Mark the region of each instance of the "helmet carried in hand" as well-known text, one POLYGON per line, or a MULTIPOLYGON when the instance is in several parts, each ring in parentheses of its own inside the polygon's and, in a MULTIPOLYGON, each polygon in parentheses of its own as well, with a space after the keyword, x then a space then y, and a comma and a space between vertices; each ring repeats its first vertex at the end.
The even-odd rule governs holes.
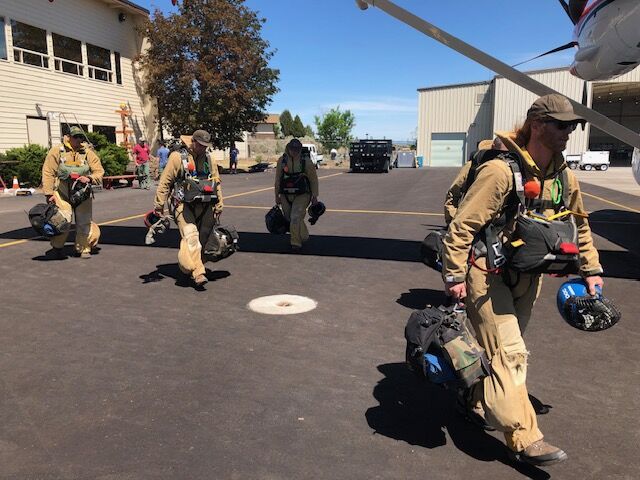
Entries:
POLYGON ((326 205, 322 202, 319 201, 314 204, 310 205, 307 210, 307 212, 309 215, 309 222, 311 225, 315 225, 319 218, 321 216, 326 212, 326 205))
POLYGON ((561 315, 568 324, 578 329, 586 331, 600 331, 608 329, 617 323, 621 319, 621 314, 613 302, 603 296, 599 286, 596 287, 598 293, 593 296, 589 294, 586 282, 583 279, 577 278, 568 281, 562 284, 558 291, 557 298, 557 303, 558 309, 561 315))

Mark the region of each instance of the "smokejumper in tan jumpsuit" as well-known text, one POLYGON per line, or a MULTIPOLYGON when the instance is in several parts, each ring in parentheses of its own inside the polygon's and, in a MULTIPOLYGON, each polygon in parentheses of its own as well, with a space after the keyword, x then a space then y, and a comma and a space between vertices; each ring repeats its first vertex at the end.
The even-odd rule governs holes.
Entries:
MULTIPOLYGON (((290 222, 290 244, 295 247, 301 247, 303 243, 309 239, 309 233, 305 221, 306 210, 310 203, 312 198, 317 198, 319 193, 318 179, 316 169, 311 160, 307 158, 304 163, 304 173, 309 181, 310 191, 304 194, 294 195, 281 194, 281 203, 284 215, 290 222)), ((278 161, 275 178, 275 191, 277 195, 280 190, 281 182, 284 173, 293 174, 303 171, 302 161, 300 156, 292 161, 292 157, 287 157, 286 168, 283 155, 278 161)))
MULTIPOLYGON (((78 254, 88 255, 97 244, 100 236, 100 229, 92 220, 92 197, 86 200, 76 207, 72 207, 69 201, 71 188, 74 181, 69 177, 73 173, 88 177, 93 185, 101 184, 104 171, 98 155, 85 142, 77 152, 68 144, 62 144, 54 146, 50 149, 43 164, 42 175, 43 194, 48 197, 53 196, 56 204, 63 214, 71 221, 71 216, 75 215, 76 234, 75 241, 75 248, 78 254)), ((56 249, 61 249, 64 245, 68 235, 68 231, 50 239, 51 246, 56 249)))
POLYGON ((208 154, 204 154, 194 159, 192 152, 188 150, 188 163, 195 165, 195 171, 198 177, 216 181, 218 202, 214 204, 197 203, 188 205, 170 198, 174 191, 175 183, 184 178, 183 162, 180 151, 174 151, 169 156, 167 164, 162 173, 156 193, 154 205, 157 211, 164 209, 168 199, 172 205, 170 209, 182 237, 178 256, 179 269, 184 273, 191 276, 194 280, 201 275, 205 275, 206 270, 202 258, 202 245, 200 235, 207 238, 215 223, 215 218, 221 214, 223 209, 223 199, 218 167, 208 154))
MULTIPOLYGON (((475 237, 485 225, 497 218, 513 188, 513 173, 505 161, 498 159, 486 162, 478 167, 476 177, 455 213, 444 241, 443 264, 443 277, 446 282, 467 282, 466 308, 481 345, 485 348, 490 359, 493 373, 473 388, 472 401, 482 403, 488 423, 504 434, 507 445, 513 451, 522 451, 543 437, 538 427, 536 416, 528 397, 526 378, 528 352, 522 337, 541 287, 541 276, 507 271, 509 286, 503 276, 486 272, 468 264, 469 254, 475 237)), ((555 156, 547 172, 542 173, 526 150, 519 148, 506 133, 497 133, 509 150, 519 154, 523 160, 523 176, 527 179, 536 178, 542 184, 543 199, 551 201, 553 178, 567 166, 561 154, 555 156)), ((597 251, 594 246, 589 225, 585 217, 576 215, 582 276, 596 275, 602 272, 597 251)), ((579 214, 586 215, 578 183, 572 172, 568 170, 568 209, 579 214)), ((478 267, 486 268, 485 258, 477 259, 478 267)), ((547 209, 542 214, 551 216, 555 210, 547 209)), ((504 230, 512 231, 514 222, 504 230)))

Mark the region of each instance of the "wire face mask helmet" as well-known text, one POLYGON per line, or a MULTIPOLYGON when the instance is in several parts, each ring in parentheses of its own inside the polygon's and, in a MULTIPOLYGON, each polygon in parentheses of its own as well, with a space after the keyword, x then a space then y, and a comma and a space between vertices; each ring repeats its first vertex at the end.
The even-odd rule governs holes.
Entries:
POLYGON ((73 207, 77 207, 82 203, 90 198, 92 193, 92 187, 89 182, 85 183, 75 180, 70 190, 70 197, 69 202, 73 207))
POLYGON ((558 309, 561 315, 567 323, 575 328, 585 331, 600 331, 608 329, 617 323, 621 319, 621 314, 613 302, 603 296, 599 286, 596 287, 597 291, 596 295, 590 295, 586 283, 581 279, 572 279, 562 284, 558 291, 557 298, 557 303, 558 309))
POLYGON ((326 205, 322 202, 319 201, 314 204, 308 207, 307 212, 309 215, 309 222, 311 225, 315 225, 319 218, 321 216, 326 212, 326 205))
POLYGON ((161 216, 152 210, 145 215, 144 220, 145 226, 149 229, 145 238, 145 244, 148 245, 155 243, 155 236, 165 234, 170 228, 170 221, 169 217, 161 216))

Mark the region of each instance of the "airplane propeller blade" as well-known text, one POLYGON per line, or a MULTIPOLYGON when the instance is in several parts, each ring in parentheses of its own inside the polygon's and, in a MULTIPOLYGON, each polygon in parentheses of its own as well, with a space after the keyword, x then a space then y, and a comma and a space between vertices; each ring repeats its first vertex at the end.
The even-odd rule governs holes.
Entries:
POLYGON ((559 0, 560 3, 565 11, 567 15, 571 20, 574 25, 576 24, 575 20, 574 20, 569 7, 565 0, 559 0))
MULTIPOLYGON (((540 96, 551 94, 558 92, 489 55, 455 37, 388 0, 356 0, 357 5, 363 10, 368 6, 377 7, 393 17, 444 45, 471 59, 520 86, 540 96)), ((640 148, 640 135, 597 112, 588 108, 580 103, 568 98, 572 104, 576 113, 597 128, 634 147, 640 148)))
POLYGON ((578 42, 572 41, 561 46, 548 51, 537 56, 517 64, 513 65, 513 67, 517 67, 524 64, 545 56, 551 54, 566 50, 578 46, 578 42))

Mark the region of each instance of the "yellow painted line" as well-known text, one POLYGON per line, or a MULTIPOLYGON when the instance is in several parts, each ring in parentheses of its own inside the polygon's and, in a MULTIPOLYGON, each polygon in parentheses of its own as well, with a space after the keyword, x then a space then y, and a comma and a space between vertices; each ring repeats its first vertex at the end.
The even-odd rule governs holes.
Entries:
MULTIPOLYGON (((396 215, 419 216, 444 216, 444 214, 438 213, 424 212, 402 211, 371 210, 357 210, 335 209, 327 209, 327 212, 338 213, 374 214, 392 214, 396 215)), ((239 205, 225 205, 225 208, 250 209, 269 210, 273 207, 239 205)))
MULTIPOLYGON (((227 196, 223 195, 225 201, 229 199, 235 198, 261 192, 268 191, 274 191, 274 185, 269 187, 263 188, 255 190, 227 196)), ((317 178, 320 180, 344 174, 344 172, 328 175, 317 178)))
POLYGON ((0 248, 12 246, 22 244, 34 239, 41 238, 39 237, 34 237, 32 238, 26 239, 0 244, 0 248))
POLYGON ((635 209, 622 204, 617 203, 598 196, 591 194, 587 193, 583 191, 582 194, 584 196, 590 197, 598 200, 602 202, 610 204, 627 210, 636 213, 640 213, 640 210, 635 209))
POLYGON ((97 224, 100 226, 107 225, 121 222, 133 219, 144 218, 145 214, 147 213, 143 214, 140 214, 121 218, 108 221, 100 223, 97 224))
MULTIPOLYGON (((130 220, 144 218, 146 213, 116 219, 98 223, 99 226, 101 226, 119 223, 130 220)), ((26 243, 26 242, 42 238, 41 236, 36 236, 34 237, 0 244, 0 248, 14 246, 26 243)), ((271 186, 266 188, 245 192, 229 196, 223 198, 226 199, 235 198, 269 190, 273 190, 274 186, 271 186)), ((318 180, 322 179, 345 174, 342 172, 321 177, 318 180)), ((238 209, 242 207, 234 207, 238 209)), ((252 208, 251 206, 246 208, 252 208)))

